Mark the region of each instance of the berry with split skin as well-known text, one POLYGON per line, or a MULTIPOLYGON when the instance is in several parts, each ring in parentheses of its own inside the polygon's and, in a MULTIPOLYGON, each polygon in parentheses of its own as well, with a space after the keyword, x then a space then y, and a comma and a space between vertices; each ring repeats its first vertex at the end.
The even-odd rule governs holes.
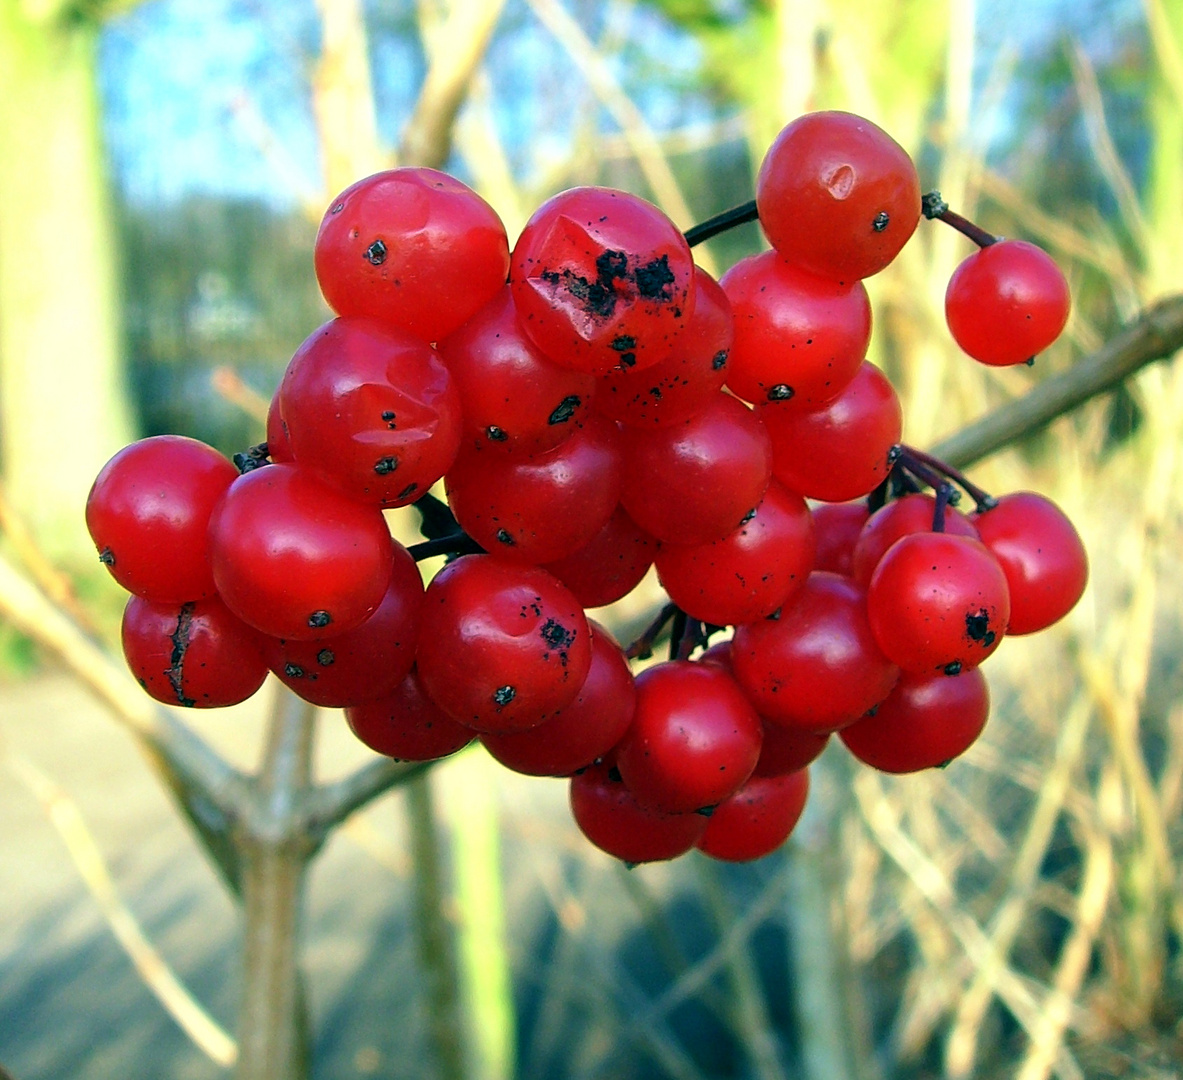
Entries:
POLYGON ((237 704, 251 697, 263 683, 268 670, 262 655, 263 636, 236 617, 216 596, 181 604, 157 603, 132 595, 125 609, 121 629, 122 650, 131 672, 149 696, 166 704, 191 708, 219 708, 237 704))
POLYGON ((581 187, 562 192, 545 202, 528 221, 511 254, 511 289, 525 331, 545 354, 558 364, 602 375, 613 369, 647 368, 670 355, 690 318, 694 301, 694 265, 685 238, 661 210, 634 195, 608 188, 581 187))
POLYGON ((398 507, 414 502, 450 468, 461 445, 461 401, 449 371, 431 346, 403 331, 366 317, 341 317, 321 326, 302 343, 287 367, 279 389, 279 408, 294 461, 355 500, 382 507, 398 507))

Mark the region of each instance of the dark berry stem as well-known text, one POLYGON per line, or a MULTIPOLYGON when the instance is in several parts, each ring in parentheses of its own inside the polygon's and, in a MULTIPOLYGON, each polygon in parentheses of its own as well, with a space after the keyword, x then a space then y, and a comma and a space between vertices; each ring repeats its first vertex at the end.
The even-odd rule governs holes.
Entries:
POLYGON ((998 504, 997 500, 983 489, 969 480, 965 474, 932 454, 910 447, 903 447, 905 453, 913 460, 925 465, 951 480, 965 491, 974 501, 978 510, 987 510, 998 504))
POLYGON ((936 533, 942 533, 946 531, 945 527, 946 511, 956 493, 951 483, 944 481, 935 490, 935 502, 933 514, 932 531, 936 533))
POLYGON ((910 447, 901 447, 899 456, 895 464, 896 468, 938 492, 944 486, 949 488, 950 494, 945 497, 948 505, 955 505, 959 500, 960 494, 948 484, 943 472, 930 463, 914 455, 910 447))
POLYGON ((407 550, 416 562, 440 555, 453 555, 484 554, 485 550, 463 531, 458 531, 446 535, 432 538, 410 546, 407 550))
POLYGON ((636 640, 626 649, 625 654, 629 659, 647 659, 652 656, 654 644, 666 626, 681 610, 671 602, 664 605, 653 620, 636 640))
POLYGON ((687 230, 684 235, 688 245, 693 247, 737 226, 757 220, 758 216, 756 201, 754 199, 722 212, 687 230))
POLYGON ((934 190, 922 196, 922 213, 929 220, 940 220, 956 229, 983 249, 1002 239, 988 232, 961 215, 949 209, 948 204, 944 202, 939 192, 934 190))

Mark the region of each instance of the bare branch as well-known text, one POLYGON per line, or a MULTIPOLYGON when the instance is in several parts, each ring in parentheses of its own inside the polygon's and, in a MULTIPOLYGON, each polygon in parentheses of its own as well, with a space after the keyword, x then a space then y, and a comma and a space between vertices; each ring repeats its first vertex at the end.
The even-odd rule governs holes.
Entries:
POLYGON ((335 827, 356 811, 393 788, 401 786, 432 767, 437 762, 401 762, 388 758, 379 758, 361 767, 351 774, 337 781, 317 786, 306 793, 304 804, 309 828, 314 838, 321 840, 335 827))
POLYGON ((469 85, 485 52, 502 9, 504 0, 452 0, 446 18, 434 33, 426 34, 424 43, 429 59, 429 68, 412 115, 404 131, 399 153, 399 162, 441 169, 451 154, 453 125, 467 95, 469 85))
POLYGON ((124 667, 116 662, 7 560, 0 555, 0 614, 38 643, 59 657, 79 680, 110 707, 116 719, 133 734, 176 795, 224 872, 229 871, 210 841, 225 837, 228 825, 245 807, 244 776, 185 724, 147 697, 124 667))

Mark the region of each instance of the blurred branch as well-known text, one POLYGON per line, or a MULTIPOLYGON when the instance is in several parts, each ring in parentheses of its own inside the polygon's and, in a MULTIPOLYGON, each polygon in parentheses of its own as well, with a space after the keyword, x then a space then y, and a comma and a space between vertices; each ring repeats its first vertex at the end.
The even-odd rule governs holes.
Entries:
POLYGON ((42 590, 50 602, 62 610, 88 635, 96 636, 96 630, 89 616, 78 600, 71 579, 53 564, 40 547, 25 521, 12 504, 4 486, 0 483, 0 529, 8 539, 21 562, 31 575, 36 586, 42 590))
POLYGON ((1146 252, 1148 243, 1147 225, 1132 181, 1113 142, 1105 114, 1102 94, 1092 62, 1078 42, 1073 42, 1067 53, 1084 119, 1086 133, 1095 158, 1115 199, 1123 221, 1140 251, 1146 252))
MULTIPOLYGON (((164 763, 202 803, 197 814, 208 822, 206 828, 216 832, 221 826, 211 823, 233 820, 245 805, 244 776, 211 748, 200 736, 146 696, 133 678, 56 606, 5 559, 0 556, 0 613, 27 635, 59 657, 80 681, 109 706, 116 717, 136 738, 155 764, 164 763)), ((192 805, 186 811, 193 817, 192 805)))
POLYGON ((403 785, 433 767, 437 762, 401 762, 388 758, 379 758, 360 767, 353 773, 337 781, 319 785, 307 792, 305 806, 309 827, 315 835, 323 837, 357 810, 392 789, 403 785))
POLYGON ((932 448, 932 453, 952 465, 965 467, 1036 432, 1095 397, 1111 391, 1147 364, 1172 357, 1183 345, 1183 296, 1171 296, 1154 304, 1097 351, 1081 359, 1066 371, 1050 377, 1025 395, 998 408, 932 448))
POLYGON ((399 162, 442 169, 451 154, 454 123, 467 95, 469 86, 485 53, 504 4, 504 0, 450 0, 446 17, 435 27, 422 33, 429 66, 420 94, 403 134, 398 154, 399 162))
POLYGON ((70 856, 114 936, 129 958, 143 982, 196 1046, 217 1065, 229 1069, 238 1055, 235 1042, 193 997, 161 955, 147 938, 135 917, 120 897, 98 847, 77 805, 62 788, 23 757, 7 756, 7 763, 10 770, 40 802, 49 820, 66 844, 70 856))
POLYGON ((416 947, 423 976, 430 1035, 438 1077, 442 1080, 466 1080, 470 1073, 466 1066, 466 1033, 453 928, 445 914, 447 891, 428 772, 419 772, 407 786, 406 795, 411 837, 410 844, 414 870, 412 877, 416 947))
POLYGON ((320 203, 326 202, 355 181, 383 167, 385 157, 379 145, 364 9, 361 0, 315 0, 321 21, 321 53, 315 64, 311 80, 313 107, 320 141, 323 193, 320 203))
POLYGON ((270 402, 245 382, 234 368, 228 365, 220 365, 211 372, 211 384, 216 393, 229 403, 238 407, 249 417, 259 423, 266 425, 270 402))
MULTIPOLYGON (((557 0, 527 0, 528 6, 564 49, 593 92, 621 129, 656 200, 683 231, 693 223, 694 218, 658 140, 639 109, 623 90, 604 57, 577 22, 557 0)), ((701 249, 696 260, 708 273, 717 276, 717 270, 707 251, 701 249)))

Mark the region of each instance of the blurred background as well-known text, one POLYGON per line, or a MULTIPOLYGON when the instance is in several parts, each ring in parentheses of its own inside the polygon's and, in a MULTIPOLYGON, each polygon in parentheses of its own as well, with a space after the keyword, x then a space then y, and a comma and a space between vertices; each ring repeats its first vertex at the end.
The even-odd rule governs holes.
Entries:
MULTIPOLYGON (((183 432, 232 453, 262 440, 260 415, 296 345, 327 316, 311 267, 314 232, 329 198, 360 176, 398 164, 430 164, 456 173, 494 204, 513 238, 542 199, 572 184, 609 183, 656 200, 682 228, 749 198, 763 150, 783 124, 806 109, 845 108, 874 119, 914 155, 924 185, 995 233, 1028 238, 1051 250, 1069 275, 1075 306, 1065 337, 1031 369, 986 369, 958 353, 943 323, 944 284, 970 244, 951 230, 925 221, 896 264, 868 283, 876 318, 871 352, 903 396, 906 442, 925 448, 1093 352, 1152 303, 1183 292, 1183 1, 1152 0, 389 0, 0 0, 0 519, 2 550, 100 638, 114 643, 123 597, 95 562, 81 510, 95 473, 118 447, 144 434, 183 432)), ((1065 623, 1034 638, 1007 640, 987 668, 995 708, 981 743, 944 771, 893 780, 853 766, 838 744, 822 755, 804 823, 784 851, 748 867, 725 867, 695 856, 629 873, 582 841, 568 819, 564 782, 517 779, 472 751, 433 769, 427 813, 441 891, 432 902, 455 949, 453 996, 440 1005, 418 909, 423 875, 403 792, 351 818, 312 867, 301 948, 312 1020, 313 1076, 714 1078, 1179 1077, 1183 1074, 1183 587, 1183 369, 1168 360, 971 470, 987 490, 1038 489, 1075 520, 1093 560, 1090 590, 1065 623)), ((221 1077, 231 1067, 242 933, 236 910, 128 734, 56 660, 5 620, 0 636, 0 1061, 16 1078, 221 1077)), ((272 686, 255 703, 186 720, 236 763, 253 764, 272 686)), ((332 777, 366 760, 335 714, 320 718, 317 774, 332 777)), ((695 250, 716 275, 763 242, 749 225, 695 250)), ((653 590, 599 617, 628 639, 656 600, 653 590)))

